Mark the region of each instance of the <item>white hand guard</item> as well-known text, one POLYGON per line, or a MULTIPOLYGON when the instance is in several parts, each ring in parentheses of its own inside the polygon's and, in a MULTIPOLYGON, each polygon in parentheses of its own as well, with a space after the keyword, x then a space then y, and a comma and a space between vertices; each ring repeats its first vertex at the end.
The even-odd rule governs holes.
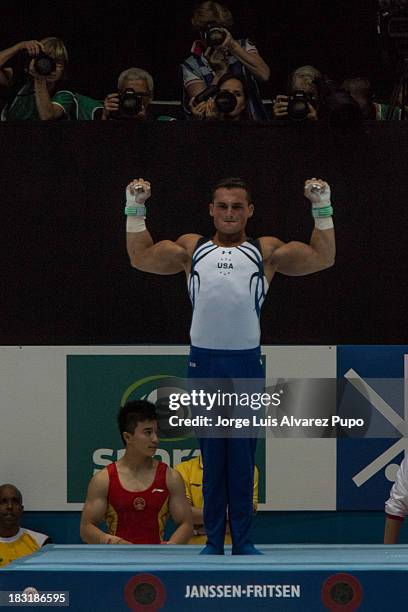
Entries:
POLYGON ((315 220, 315 228, 322 230, 333 228, 333 223, 332 219, 333 211, 330 200, 331 193, 330 186, 326 182, 316 179, 312 179, 305 182, 304 195, 309 199, 312 204, 312 214, 315 220))
POLYGON ((330 205, 330 199, 331 193, 330 186, 325 182, 311 179, 305 182, 304 194, 311 202, 313 207, 324 207, 330 205))
POLYGON ((127 217, 127 222, 126 226, 127 232, 132 233, 140 232, 146 229, 145 221, 146 215, 146 208, 143 203, 151 196, 150 183, 141 179, 130 182, 126 189, 126 199, 125 214, 127 217))

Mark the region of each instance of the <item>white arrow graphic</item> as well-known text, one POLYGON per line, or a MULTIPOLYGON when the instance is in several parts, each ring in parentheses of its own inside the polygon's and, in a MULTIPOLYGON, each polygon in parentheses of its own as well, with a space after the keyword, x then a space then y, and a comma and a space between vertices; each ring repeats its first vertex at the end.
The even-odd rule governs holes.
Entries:
POLYGON ((354 483, 359 487, 369 480, 369 479, 384 467, 396 456, 402 451, 408 449, 408 423, 397 413, 393 409, 381 396, 352 369, 349 369, 344 376, 372 405, 380 414, 400 432, 403 437, 385 451, 358 473, 353 478, 354 483))

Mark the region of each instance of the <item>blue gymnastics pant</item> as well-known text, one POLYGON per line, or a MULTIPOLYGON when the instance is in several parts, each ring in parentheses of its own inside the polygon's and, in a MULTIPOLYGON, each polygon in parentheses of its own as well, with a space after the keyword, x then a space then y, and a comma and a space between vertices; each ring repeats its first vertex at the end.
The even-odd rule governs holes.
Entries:
MULTIPOLYGON (((204 523, 207 534, 207 543, 219 551, 223 551, 227 508, 230 525, 233 551, 237 552, 250 542, 249 535, 253 512, 253 486, 256 444, 256 436, 251 437, 203 437, 199 439, 203 462, 204 523)), ((189 364, 188 377, 195 379, 207 379, 209 385, 213 379, 257 379, 264 380, 264 371, 259 347, 248 350, 214 350, 191 347, 189 364)), ((203 381, 203 388, 208 383, 203 381)))

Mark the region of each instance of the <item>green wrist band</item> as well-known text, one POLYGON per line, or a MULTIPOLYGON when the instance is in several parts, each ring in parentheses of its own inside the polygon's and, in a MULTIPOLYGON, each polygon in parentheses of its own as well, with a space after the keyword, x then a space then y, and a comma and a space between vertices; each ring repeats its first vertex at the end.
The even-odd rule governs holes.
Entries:
POLYGON ((312 214, 314 218, 320 218, 329 217, 333 215, 333 208, 330 204, 326 206, 320 207, 312 207, 312 214))
POLYGON ((143 205, 139 206, 126 206, 124 210, 126 216, 140 216, 145 217, 146 215, 146 207, 143 205))

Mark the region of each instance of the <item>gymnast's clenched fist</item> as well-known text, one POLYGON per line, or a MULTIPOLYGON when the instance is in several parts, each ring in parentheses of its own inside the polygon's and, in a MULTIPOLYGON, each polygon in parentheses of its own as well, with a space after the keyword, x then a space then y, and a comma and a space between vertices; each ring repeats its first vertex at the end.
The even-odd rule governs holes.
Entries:
POLYGON ((329 184, 323 180, 314 177, 305 181, 304 189, 304 193, 305 197, 309 199, 312 205, 316 205, 321 206, 330 203, 330 199, 331 193, 329 184))
POLYGON ((143 179, 144 178, 138 178, 140 179, 135 179, 128 184, 126 190, 126 199, 127 205, 138 204, 144 204, 146 200, 150 197, 151 193, 151 187, 150 182, 143 179))

